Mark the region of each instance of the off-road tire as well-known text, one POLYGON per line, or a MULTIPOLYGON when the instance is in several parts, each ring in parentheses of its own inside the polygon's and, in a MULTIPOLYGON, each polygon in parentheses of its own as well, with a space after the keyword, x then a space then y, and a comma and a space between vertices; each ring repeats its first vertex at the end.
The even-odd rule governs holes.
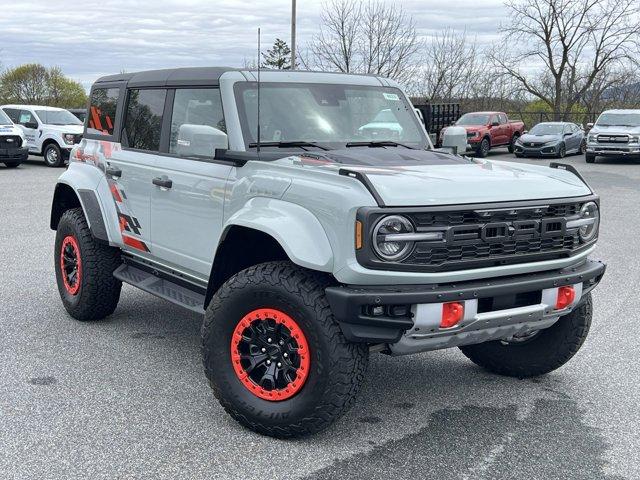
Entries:
POLYGON ((118 305, 122 283, 113 276, 113 272, 121 263, 120 250, 98 242, 93 238, 81 208, 76 208, 65 211, 61 218, 57 229, 54 254, 56 278, 59 292, 64 306, 68 313, 74 318, 81 321, 101 320, 113 313, 118 305), (62 277, 61 252, 64 239, 69 236, 73 237, 78 245, 82 269, 79 281, 79 290, 74 294, 69 293, 62 277))
POLYGON ((43 157, 46 165, 50 167, 61 167, 64 163, 65 160, 61 150, 57 143, 51 143, 47 144, 43 151, 43 157), (51 155, 55 155, 56 160, 50 160, 51 155), (53 152, 50 155, 50 149, 53 152))
POLYGON ((586 153, 588 154, 585 154, 585 159, 586 163, 595 163, 596 159, 596 157, 597 156, 586 153))
POLYGON ((227 281, 214 296, 206 310, 202 330, 202 351, 204 368, 214 394, 226 411, 242 425, 261 434, 281 438, 305 436, 323 430, 350 408, 363 382, 368 361, 368 348, 365 344, 351 343, 345 339, 331 312, 324 290, 330 283, 330 277, 298 267, 289 262, 272 262, 256 265, 240 272, 227 281), (242 318, 250 312, 262 308, 276 309, 296 320, 308 342, 310 357, 308 376, 301 389, 292 397, 278 401, 265 400, 255 395, 241 381, 234 370, 231 359, 232 332, 242 318))
POLYGON ((549 328, 542 330, 528 341, 505 344, 500 341, 494 341, 460 347, 463 354, 476 364, 491 372, 502 375, 520 378, 534 377, 548 373, 560 367, 570 360, 578 351, 586 339, 590 327, 592 315, 592 303, 590 293, 578 308, 561 318, 549 328))
POLYGON ((508 146, 508 152, 510 153, 514 153, 515 149, 515 143, 519 137, 519 136, 520 135, 516 134, 512 137, 511 141, 508 146))
POLYGON ((475 152, 475 157, 481 158, 485 158, 490 150, 490 142, 488 138, 483 138, 483 139, 478 146, 475 152))
POLYGON ((20 162, 6 162, 3 164, 7 167, 5 168, 17 168, 20 164, 20 162))

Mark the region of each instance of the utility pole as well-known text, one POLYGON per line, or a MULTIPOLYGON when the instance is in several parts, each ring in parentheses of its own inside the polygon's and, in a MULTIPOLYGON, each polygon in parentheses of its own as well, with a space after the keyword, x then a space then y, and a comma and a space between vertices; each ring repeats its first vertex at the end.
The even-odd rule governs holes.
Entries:
POLYGON ((291 70, 295 70, 296 66, 296 0, 292 0, 291 26, 291 70))

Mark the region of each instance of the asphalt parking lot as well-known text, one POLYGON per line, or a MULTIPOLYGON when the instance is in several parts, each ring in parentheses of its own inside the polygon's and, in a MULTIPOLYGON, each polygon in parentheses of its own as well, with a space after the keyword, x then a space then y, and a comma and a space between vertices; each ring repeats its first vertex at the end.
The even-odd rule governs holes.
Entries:
MULTIPOLYGON (((104 322, 85 324, 71 320, 62 307, 55 284, 53 265, 54 232, 49 229, 49 209, 56 178, 63 170, 46 168, 40 160, 30 161, 13 171, 0 166, 0 263, 3 273, 0 288, 0 479, 76 478, 151 478, 336 479, 340 478, 529 479, 640 479, 640 381, 639 350, 640 216, 640 164, 621 160, 587 164, 580 155, 564 159, 578 168, 602 198, 602 226, 596 257, 608 263, 607 275, 594 293, 594 320, 589 338, 577 356, 563 368, 540 379, 524 380, 496 377, 477 368, 456 349, 398 358, 373 354, 365 385, 354 408, 324 434, 302 440, 284 441, 263 437, 243 429, 224 413, 211 393, 202 370, 199 348, 200 317, 125 285, 117 312, 104 322)), ((491 153, 491 158, 514 160, 510 154, 491 153)), ((525 160, 531 163, 548 164, 549 160, 525 160)))

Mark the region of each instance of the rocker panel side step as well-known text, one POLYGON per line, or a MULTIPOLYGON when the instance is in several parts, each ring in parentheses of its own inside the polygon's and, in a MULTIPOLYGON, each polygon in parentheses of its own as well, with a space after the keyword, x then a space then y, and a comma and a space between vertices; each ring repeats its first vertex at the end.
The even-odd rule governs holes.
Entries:
POLYGON ((149 293, 200 314, 204 313, 204 306, 205 296, 175 283, 169 280, 162 278, 130 265, 123 264, 114 271, 113 276, 121 281, 129 284, 149 293))

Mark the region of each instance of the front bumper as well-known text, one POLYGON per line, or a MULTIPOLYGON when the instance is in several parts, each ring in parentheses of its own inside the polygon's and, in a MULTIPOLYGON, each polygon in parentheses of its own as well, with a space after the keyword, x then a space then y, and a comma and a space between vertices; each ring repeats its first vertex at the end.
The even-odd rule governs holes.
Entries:
POLYGON ((0 148, 0 163, 9 162, 21 162, 27 159, 29 154, 28 149, 29 148, 23 147, 19 148, 0 148))
POLYGON ((633 146, 624 145, 624 146, 619 145, 595 144, 587 144, 586 152, 589 154, 598 156, 621 157, 625 157, 640 158, 640 146, 635 145, 633 146))
POLYGON ((548 146, 540 147, 526 147, 516 144, 514 147, 514 153, 522 155, 528 157, 536 157, 553 156, 557 155, 557 145, 548 146))
MULTIPOLYGON (((582 297, 597 285, 605 271, 605 265, 598 261, 587 260, 582 263, 559 270, 481 280, 474 280, 452 284, 379 286, 345 286, 327 287, 326 294, 333 313, 347 339, 356 342, 396 344, 409 330, 415 335, 424 335, 415 331, 424 313, 430 310, 435 313, 439 324, 425 333, 429 336, 454 337, 463 329, 468 330, 472 322, 479 332, 500 326, 522 325, 521 317, 541 320, 559 316, 558 312, 551 312, 542 307, 546 296, 557 294, 558 287, 572 285, 579 291, 573 308, 578 305, 582 297), (465 302, 465 315, 473 313, 474 304, 467 301, 475 301, 476 314, 468 319, 470 323, 461 322, 460 328, 439 329, 440 314, 443 302, 465 302), (516 308, 509 308, 508 301, 517 294, 531 294, 535 296, 537 291, 541 300, 535 305, 520 305, 516 308), (392 311, 392 306, 406 306, 412 312, 404 316, 393 316, 387 312, 392 311), (478 301, 502 306, 485 313, 477 313, 478 301), (385 306, 385 315, 372 316, 369 310, 374 306, 385 306), (477 323, 478 318, 487 323, 477 323)), ((564 315, 571 310, 559 312, 564 315)))

